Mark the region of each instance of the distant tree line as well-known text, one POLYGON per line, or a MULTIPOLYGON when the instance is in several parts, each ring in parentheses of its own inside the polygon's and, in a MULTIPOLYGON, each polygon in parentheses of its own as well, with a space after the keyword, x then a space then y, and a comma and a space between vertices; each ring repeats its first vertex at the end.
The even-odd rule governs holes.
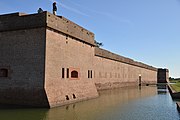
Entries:
POLYGON ((180 80, 180 78, 175 78, 169 77, 169 80, 180 80))

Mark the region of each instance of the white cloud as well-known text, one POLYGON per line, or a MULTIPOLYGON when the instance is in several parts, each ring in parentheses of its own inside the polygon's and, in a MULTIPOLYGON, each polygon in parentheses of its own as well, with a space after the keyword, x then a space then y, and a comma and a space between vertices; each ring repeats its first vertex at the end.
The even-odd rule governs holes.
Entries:
POLYGON ((85 7, 80 4, 73 2, 75 1, 69 0, 65 0, 68 1, 74 5, 78 7, 83 8, 85 10, 94 14, 96 14, 104 16, 118 21, 119 22, 130 24, 133 24, 132 21, 131 21, 128 19, 119 17, 119 16, 114 15, 111 13, 105 12, 97 11, 90 9, 89 9, 85 7))
POLYGON ((80 11, 74 8, 73 8, 61 3, 60 5, 65 8, 71 11, 81 15, 89 17, 89 15, 87 15, 87 14, 80 11))

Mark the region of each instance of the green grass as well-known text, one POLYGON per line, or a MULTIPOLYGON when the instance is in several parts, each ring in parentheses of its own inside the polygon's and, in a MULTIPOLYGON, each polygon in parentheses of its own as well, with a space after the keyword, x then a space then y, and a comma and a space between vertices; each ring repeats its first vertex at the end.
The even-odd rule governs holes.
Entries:
POLYGON ((180 79, 172 79, 174 80, 170 80, 169 79, 170 83, 174 83, 175 84, 171 84, 172 90, 173 88, 176 92, 180 92, 180 79))

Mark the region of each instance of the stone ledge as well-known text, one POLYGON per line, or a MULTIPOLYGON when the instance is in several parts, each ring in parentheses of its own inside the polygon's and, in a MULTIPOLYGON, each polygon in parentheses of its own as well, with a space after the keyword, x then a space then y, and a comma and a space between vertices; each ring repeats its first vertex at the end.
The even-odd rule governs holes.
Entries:
POLYGON ((172 98, 175 99, 180 99, 180 92, 177 92, 174 90, 173 89, 168 83, 168 89, 172 98))

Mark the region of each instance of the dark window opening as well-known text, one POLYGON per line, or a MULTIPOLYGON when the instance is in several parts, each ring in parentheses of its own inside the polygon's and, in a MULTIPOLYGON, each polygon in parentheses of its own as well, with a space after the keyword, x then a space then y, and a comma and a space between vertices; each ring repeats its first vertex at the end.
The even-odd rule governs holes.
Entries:
POLYGON ((0 77, 8 77, 8 69, 2 68, 4 69, 0 69, 0 77))
POLYGON ((88 70, 88 78, 92 78, 92 70, 88 70))
POLYGON ((69 78, 69 68, 67 68, 67 78, 69 78))
POLYGON ((67 94, 66 96, 66 100, 69 100, 69 98, 67 94))
POLYGON ((74 93, 73 95, 73 99, 76 99, 76 97, 74 93))
POLYGON ((72 71, 71 74, 71 78, 78 78, 78 72, 76 71, 72 71))
POLYGON ((88 70, 88 78, 90 78, 90 70, 88 70))
POLYGON ((91 72, 90 76, 92 79, 92 70, 89 72, 91 72))
POLYGON ((66 77, 64 75, 65 71, 63 67, 62 70, 62 78, 66 77))

